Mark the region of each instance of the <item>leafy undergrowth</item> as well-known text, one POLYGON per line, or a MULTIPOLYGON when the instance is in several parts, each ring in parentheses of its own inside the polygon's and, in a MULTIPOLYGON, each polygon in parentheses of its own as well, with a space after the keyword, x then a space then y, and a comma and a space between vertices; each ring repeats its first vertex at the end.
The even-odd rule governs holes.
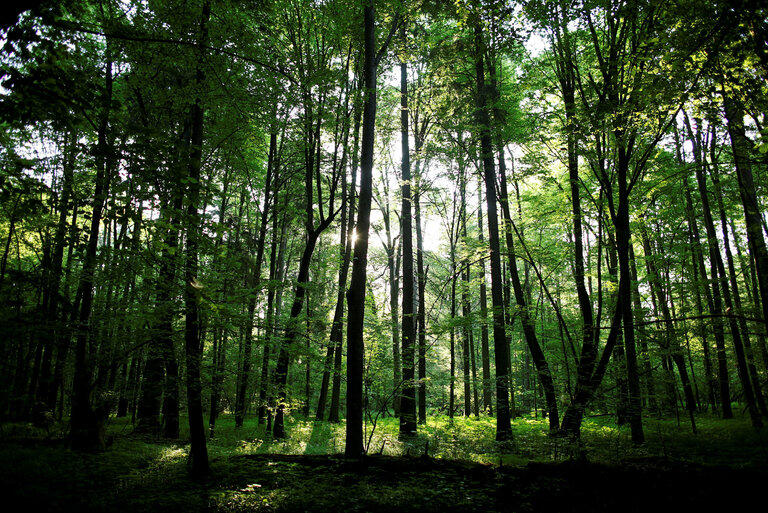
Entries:
POLYGON ((205 482, 194 482, 187 476, 185 444, 131 435, 131 425, 120 419, 111 423, 109 430, 115 442, 102 453, 71 452, 61 436, 64 430, 39 431, 24 425, 4 425, 0 430, 0 477, 6 502, 24 501, 26 509, 52 511, 321 511, 602 511, 616 508, 631 511, 699 505, 707 511, 721 500, 731 505, 759 494, 768 477, 768 431, 754 431, 744 419, 724 421, 708 417, 698 418, 699 434, 693 435, 687 425, 678 426, 674 421, 646 419, 647 443, 639 447, 632 445, 628 432, 602 417, 585 420, 581 450, 591 463, 570 461, 576 450, 561 439, 548 437, 546 420, 528 418, 514 420, 514 440, 502 446, 494 441, 494 420, 432 417, 414 440, 398 441, 396 420, 381 419, 370 438, 369 457, 363 464, 347 462, 339 454, 343 449, 343 425, 292 419, 288 426, 289 437, 283 441, 271 441, 254 421, 236 430, 232 419, 224 416, 217 425, 216 436, 208 442, 213 475, 205 482))

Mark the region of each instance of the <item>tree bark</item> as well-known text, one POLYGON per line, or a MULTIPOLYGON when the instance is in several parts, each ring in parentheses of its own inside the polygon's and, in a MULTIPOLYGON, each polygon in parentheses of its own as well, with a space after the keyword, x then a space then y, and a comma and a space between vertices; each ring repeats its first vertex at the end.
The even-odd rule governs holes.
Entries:
MULTIPOLYGON (((238 385, 235 406, 235 428, 242 427, 248 406, 246 398, 251 371, 251 363, 253 327, 256 303, 261 281, 261 274, 266 238, 266 231, 269 220, 270 206, 272 199, 272 185, 277 147, 277 131, 274 125, 271 130, 264 190, 264 202, 260 217, 259 231, 256 243, 256 257, 248 276, 248 286, 250 290, 245 327, 241 373, 238 379, 238 385)), ((272 111, 276 115, 277 107, 275 106, 272 111)))
POLYGON ((112 53, 108 38, 106 52, 105 80, 97 139, 97 164, 94 195, 87 247, 85 252, 78 293, 81 297, 75 349, 75 367, 73 381, 72 402, 70 424, 70 440, 73 447, 81 449, 99 448, 104 446, 102 420, 91 405, 91 371, 88 359, 88 341, 91 330, 91 316, 94 292, 94 278, 100 226, 105 202, 108 195, 111 167, 109 136, 110 105, 112 100, 113 70, 112 53))
POLYGON ((347 332, 347 413, 345 448, 345 457, 359 459, 364 455, 363 438, 363 390, 364 356, 363 322, 364 318, 368 244, 372 195, 372 175, 374 148, 376 105, 375 16, 373 0, 365 0, 363 7, 364 45, 363 75, 364 91, 362 134, 359 209, 355 232, 357 236, 354 246, 354 254, 350 284, 347 294, 348 315, 347 332))
MULTIPOLYGON (((407 63, 403 60, 400 64, 401 133, 401 149, 402 153, 401 172, 402 209, 401 216, 403 287, 402 330, 402 373, 403 385, 401 389, 400 412, 400 427, 399 432, 401 436, 412 436, 416 434, 417 426, 414 376, 414 356, 415 334, 413 248, 411 178, 408 115, 407 63)), ((401 37, 405 45, 406 39, 406 27, 403 21, 400 26, 401 37)))
MULTIPOLYGON (((189 458, 191 474, 195 477, 202 477, 208 473, 209 467, 202 407, 202 385, 200 376, 202 352, 200 333, 199 306, 201 285, 198 281, 198 236, 201 226, 198 208, 200 193, 200 177, 202 154, 204 114, 203 100, 198 95, 192 107, 191 118, 191 141, 189 157, 187 195, 186 229, 185 282, 184 292, 187 405, 190 440, 189 458)), ((210 16, 210 1, 206 0, 202 7, 198 45, 198 59, 195 83, 197 88, 202 87, 205 77, 202 65, 208 40, 208 24, 210 16)))
MULTIPOLYGON (((695 170, 699 193, 702 204, 702 210, 710 252, 710 259, 713 266, 713 293, 718 286, 727 312, 733 311, 733 306, 730 288, 721 255, 710 206, 705 173, 704 149, 701 144, 700 136, 695 135, 693 130, 686 118, 696 158, 695 170)), ((762 426, 762 421, 756 407, 754 393, 749 379, 741 334, 736 320, 730 315, 729 322, 734 348, 736 355, 737 370, 753 426, 758 427, 762 426)))
POLYGON ((503 298, 497 206, 496 181, 490 126, 490 119, 487 108, 487 96, 485 80, 483 35, 479 17, 476 13, 473 18, 476 99, 475 120, 479 132, 488 211, 491 281, 491 292, 493 309, 495 356, 496 360, 497 418, 496 440, 501 441, 509 440, 512 436, 510 422, 509 399, 510 371, 510 356, 503 316, 504 303, 503 298))
POLYGON ((749 248, 755 262, 758 285, 760 293, 763 318, 766 324, 764 328, 768 325, 768 250, 763 236, 761 211, 757 198, 749 153, 750 143, 746 136, 743 119, 743 112, 738 102, 723 90, 723 101, 735 164, 739 188, 739 192, 744 211, 749 248))
MULTIPOLYGON (((490 355, 488 325, 487 289, 486 282, 486 270, 485 257, 480 262, 479 268, 480 276, 479 294, 481 326, 481 353, 483 410, 493 416, 493 395, 492 382, 490 368, 490 355)), ((479 177, 478 190, 478 229, 480 246, 484 247, 483 207, 482 194, 482 177, 479 177)), ((513 384, 510 381, 510 390, 513 384)))

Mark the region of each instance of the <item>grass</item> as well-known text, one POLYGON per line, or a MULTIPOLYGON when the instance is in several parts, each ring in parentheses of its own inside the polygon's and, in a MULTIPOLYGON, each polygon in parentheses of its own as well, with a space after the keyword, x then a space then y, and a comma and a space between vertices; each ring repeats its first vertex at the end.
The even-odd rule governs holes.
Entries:
MULTIPOLYGON (((768 430, 754 430, 745 416, 725 421, 713 416, 703 415, 697 418, 698 434, 693 434, 687 424, 678 425, 674 419, 643 419, 647 442, 639 447, 631 442, 629 428, 616 426, 611 417, 589 417, 584 420, 582 431, 582 449, 591 461, 610 464, 645 458, 663 458, 694 463, 740 467, 768 464, 768 430)), ((530 462, 555 462, 571 459, 575 448, 565 439, 549 437, 547 419, 520 416, 512 422, 513 441, 499 445, 495 440, 495 419, 491 417, 457 417, 452 420, 445 416, 430 416, 426 425, 419 426, 419 436, 404 442, 398 438, 398 418, 381 418, 374 427, 367 425, 365 435, 369 454, 422 456, 426 452, 430 458, 457 460, 487 464, 524 465, 530 462)), ((254 420, 247 420, 242 428, 235 428, 233 416, 224 416, 217 422, 215 438, 207 442, 211 459, 258 454, 329 455, 343 453, 345 423, 334 424, 288 417, 287 425, 287 439, 274 442, 254 420)), ((132 430, 131 426, 124 418, 111 423, 110 431, 118 439, 132 430)), ((186 423, 182 420, 182 439, 186 438, 186 423)))
MULTIPOLYGON (((397 438, 397 419, 381 418, 372 434, 368 425, 369 454, 379 454, 361 469, 338 457, 344 446, 344 425, 291 418, 287 424, 288 438, 273 442, 253 420, 236 430, 233 417, 225 416, 218 421, 215 437, 208 444, 213 476, 203 484, 189 480, 186 465, 188 446, 183 442, 150 439, 131 434, 132 426, 123 419, 113 419, 108 428, 115 441, 107 451, 95 454, 72 452, 63 440, 63 425, 46 432, 22 424, 0 425, 0 481, 12 498, 23 499, 29 507, 52 511, 160 510, 179 511, 393 511, 419 506, 418 511, 496 510, 508 482, 536 478, 521 494, 517 486, 509 488, 510 500, 522 512, 541 489, 567 495, 574 477, 597 472, 603 482, 615 478, 616 472, 600 474, 602 468, 614 468, 624 472, 641 472, 641 481, 659 473, 659 469, 688 475, 694 469, 725 467, 731 476, 734 471, 763 473, 768 466, 768 430, 754 431, 745 417, 726 421, 706 416, 698 417, 699 434, 693 435, 687 425, 678 426, 674 420, 645 419, 647 443, 639 447, 631 443, 627 428, 617 427, 609 417, 586 418, 582 433, 583 448, 595 467, 558 474, 574 452, 565 440, 547 436, 547 420, 524 417, 513 421, 514 441, 500 445, 494 441, 495 421, 491 418, 462 418, 430 417, 415 439, 404 442, 397 438)), ((704 487, 707 479, 699 477, 697 486, 704 487)), ((593 504, 580 498, 576 504, 593 504)), ((669 477, 663 486, 676 481, 669 477)))

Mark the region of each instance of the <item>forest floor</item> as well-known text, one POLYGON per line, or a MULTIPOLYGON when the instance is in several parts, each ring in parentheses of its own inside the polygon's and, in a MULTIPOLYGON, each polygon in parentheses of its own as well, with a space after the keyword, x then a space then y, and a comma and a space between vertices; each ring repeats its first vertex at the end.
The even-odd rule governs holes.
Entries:
POLYGON ((764 489, 768 482, 768 430, 754 431, 744 417, 725 421, 706 416, 698 417, 699 434, 692 434, 689 425, 671 420, 645 419, 647 443, 638 447, 631 443, 627 429, 616 427, 608 416, 585 419, 582 450, 590 462, 572 459, 574 451, 564 440, 548 437, 546 419, 518 418, 513 423, 514 441, 501 447, 494 440, 494 419, 430 417, 417 438, 405 444, 398 440, 396 419, 380 419, 370 439, 370 456, 362 463, 346 462, 339 454, 343 449, 343 426, 295 419, 288 424, 289 439, 277 443, 264 440, 263 429, 253 422, 235 430, 232 417, 222 417, 217 425, 216 435, 209 443, 212 474, 205 482, 191 481, 186 470, 186 444, 134 435, 128 421, 112 419, 108 431, 113 443, 100 453, 76 453, 67 448, 63 426, 44 431, 24 424, 0 424, 0 504, 23 507, 25 511, 279 511, 378 511, 397 512, 500 511, 517 512, 540 511, 659 511, 696 509, 701 512, 764 503, 764 489))

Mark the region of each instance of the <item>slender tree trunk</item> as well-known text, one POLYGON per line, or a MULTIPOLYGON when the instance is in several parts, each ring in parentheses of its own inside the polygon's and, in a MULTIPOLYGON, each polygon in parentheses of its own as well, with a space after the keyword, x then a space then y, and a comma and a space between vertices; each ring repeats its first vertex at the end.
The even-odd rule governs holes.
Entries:
MULTIPOLYGON (((718 287, 727 312, 733 311, 731 293, 720 250, 710 206, 705 173, 704 150, 701 145, 700 137, 694 134, 692 127, 688 124, 697 162, 695 168, 698 187, 702 205, 702 210, 710 251, 710 259, 713 266, 712 274, 713 278, 713 293, 718 287)), ((755 427, 762 426, 762 421, 756 407, 754 393, 749 379, 741 334, 736 320, 731 316, 729 322, 734 348, 736 355, 737 370, 752 422, 755 427)))
MULTIPOLYGON (((187 194, 185 276, 184 298, 185 310, 185 337, 187 405, 190 440, 189 462, 192 475, 200 478, 208 473, 209 467, 202 407, 202 385, 200 376, 202 352, 199 315, 200 287, 198 280, 198 234, 201 226, 198 208, 200 193, 200 175, 202 155, 204 112, 202 99, 198 97, 193 104, 191 118, 191 141, 189 159, 187 194)), ((197 87, 201 87, 205 78, 202 61, 208 41, 208 23, 210 16, 210 1, 206 0, 203 5, 201 17, 197 69, 195 83, 197 87)))
MULTIPOLYGON (((278 230, 278 217, 275 212, 273 220, 273 236, 270 261, 270 286, 267 296, 267 320, 265 334, 265 343, 262 357, 261 376, 259 388, 259 398, 258 421, 259 425, 264 424, 265 418, 267 422, 266 432, 271 433, 272 411, 267 408, 272 403, 270 387, 269 370, 269 364, 270 356, 281 343, 276 335, 276 328, 282 303, 282 284, 285 272, 285 256, 287 241, 287 216, 283 214, 282 227, 278 230)), ((283 205, 283 213, 287 208, 288 196, 286 193, 283 205)))
MULTIPOLYGON (((530 298, 520 280, 513 235, 513 222, 510 214, 505 166, 501 164, 504 160, 502 155, 500 162, 500 202, 505 222, 505 231, 511 284, 515 302, 526 342, 532 358, 546 400, 549 418, 550 433, 556 433, 559 429, 560 423, 553 378, 544 353, 540 345, 536 334, 534 322, 529 311, 530 298)), ((528 287, 531 281, 526 279, 525 283, 528 287)))
MULTIPOLYGON (((740 267, 744 276, 745 287, 747 294, 747 299, 749 303, 753 304, 756 312, 760 311, 759 297, 757 297, 759 293, 753 263, 753 259, 748 254, 749 262, 745 261, 744 256, 741 251, 741 245, 738 234, 731 218, 730 223, 731 232, 734 237, 734 243, 737 253, 737 258, 740 263, 740 267)), ((768 346, 766 346, 765 333, 763 329, 758 329, 756 334, 758 342, 758 348, 760 352, 763 369, 768 371, 768 346)))
MULTIPOLYGON (((285 439, 284 418, 287 396, 286 388, 290 361, 290 352, 299 337, 299 325, 298 321, 304 304, 309 280, 309 270, 312 256, 321 231, 316 229, 308 232, 305 247, 300 261, 293 301, 290 313, 290 318, 287 323, 285 340, 280 348, 275 373, 275 382, 278 399, 273 426, 273 435, 275 439, 285 439)), ((306 192, 311 194, 311 189, 306 192)))
MULTIPOLYGON (((484 257, 480 262, 479 270, 480 272, 480 281, 479 292, 481 327, 481 358, 483 389, 483 407, 484 411, 491 415, 493 414, 493 393, 490 366, 490 350, 489 346, 487 297, 486 278, 486 268, 484 257)), ((484 246, 483 208, 482 193, 482 178, 479 178, 478 189, 478 228, 480 247, 484 246)), ((510 380, 510 389, 513 388, 510 380)))
MULTIPOLYGON (((210 407, 209 416, 209 436, 212 440, 215 435, 215 425, 221 409, 220 402, 226 364, 226 356, 229 334, 225 316, 220 314, 218 326, 213 328, 213 345, 212 349, 213 357, 211 372, 210 407)), ((218 216, 218 222, 226 227, 226 214, 228 203, 228 175, 226 171, 218 216)), ((220 301, 227 297, 229 284, 228 277, 225 277, 219 295, 220 301)), ((224 254, 231 254, 232 244, 232 235, 227 238, 224 254)), ((216 241, 214 251, 218 254, 222 245, 223 233, 216 241)), ((222 272, 222 266, 215 255, 212 268, 222 272)), ((239 205, 238 220, 241 216, 245 197, 241 193, 239 205)), ((239 240, 240 225, 239 221, 237 222, 234 239, 239 240)))
POLYGON ((364 356, 363 324, 365 304, 365 291, 372 191, 372 174, 374 151, 376 104, 375 15, 373 0, 365 0, 363 7, 364 41, 364 58, 363 65, 364 99, 363 108, 359 210, 355 232, 357 236, 354 246, 354 254, 350 286, 347 292, 348 315, 347 330, 347 412, 345 457, 359 459, 364 455, 363 436, 363 390, 364 356))
POLYGON ((763 320, 768 324, 768 250, 763 236, 761 210, 757 198, 749 153, 750 143, 746 136, 743 119, 743 112, 738 102, 727 93, 723 92, 723 101, 735 164, 741 200, 744 210, 749 248, 755 262, 757 280, 761 298, 763 320))
MULTIPOLYGON (((465 417, 469 417, 471 413, 471 391, 470 372, 471 368, 470 359, 470 341, 472 329, 471 322, 471 312, 469 300, 469 290, 470 266, 468 258, 464 256, 461 263, 461 274, 462 328, 462 364, 464 392, 464 413, 465 417)), ((459 173, 460 187, 460 221, 462 241, 462 247, 466 246, 467 238, 466 185, 466 169, 461 169, 459 173)), ((466 250, 461 253, 466 256, 466 250)))
MULTIPOLYGON (((639 336, 641 350, 640 353, 641 363, 645 380, 648 400, 647 403, 649 411, 658 411, 658 406, 656 402, 656 387, 649 349, 646 341, 647 337, 647 333, 645 329, 639 327, 639 336)), ((635 319, 638 324, 643 320, 643 311, 641 301, 634 246, 630 244, 630 263, 632 283, 632 290, 633 310, 635 319)))
POLYGON ((497 422, 496 439, 502 441, 510 439, 512 435, 511 431, 509 403, 510 368, 510 354, 506 336, 503 311, 504 307, 502 283, 497 205, 496 184, 496 173, 494 164, 490 126, 490 119, 487 108, 487 96, 485 80, 483 35, 479 17, 476 13, 473 17, 476 100, 475 121, 479 132, 488 211, 491 281, 491 291, 493 310, 495 355, 496 361, 496 382, 497 422))
POLYGON ((686 409, 688 410, 693 432, 696 432, 695 416, 696 404, 682 351, 675 333, 669 305, 672 300, 671 288, 664 292, 660 274, 656 265, 654 252, 646 232, 642 231, 642 238, 649 278, 650 286, 654 288, 658 303, 660 307, 665 327, 663 347, 665 355, 669 356, 677 368, 683 388, 686 409))
MULTIPOLYGON (((256 256, 253 267, 248 276, 248 286, 250 290, 245 327, 245 335, 243 347, 241 374, 238 380, 238 386, 235 405, 235 427, 242 427, 248 406, 246 397, 251 371, 253 325, 257 298, 261 281, 261 274, 266 238, 266 231, 269 220, 270 207, 272 199, 272 180, 274 172, 275 155, 277 150, 277 128, 273 126, 270 137, 264 193, 264 201, 261 213, 258 237, 256 243, 256 256)), ((276 115, 277 110, 276 106, 272 111, 276 115)))
POLYGON ((426 424, 426 354, 427 350, 426 339, 426 294, 427 274, 424 267, 422 226, 421 215, 421 178, 420 173, 417 177, 418 183, 416 192, 414 196, 417 243, 417 265, 418 287, 419 292, 417 317, 418 329, 418 384, 417 388, 418 420, 418 424, 426 424))
POLYGON ((449 406, 448 417, 452 420, 454 416, 455 404, 456 361, 455 338, 455 327, 454 325, 456 313, 456 280, 457 268, 455 258, 455 243, 452 239, 451 244, 451 286, 450 309, 450 320, 451 324, 450 329, 450 358, 449 406))
MULTIPOLYGON (((700 238, 698 226, 694 213, 691 192, 686 179, 684 183, 686 202, 686 208, 688 212, 688 222, 694 242, 694 256, 701 281, 700 287, 704 290, 708 311, 714 316, 712 329, 715 340, 717 368, 717 382, 723 419, 733 418, 730 400, 730 382, 725 351, 724 333, 723 328, 721 297, 717 281, 717 275, 715 265, 711 262, 710 269, 712 273, 711 286, 705 267, 702 248, 698 242, 700 238)), ((707 355, 708 351, 708 344, 705 350, 705 366, 709 359, 707 355)), ((707 328, 702 321, 702 331, 707 328)), ((713 387, 714 389, 714 378, 712 378, 713 387)), ((717 403, 713 402, 714 409, 717 403)))
MULTIPOLYGON (((615 390, 617 421, 617 425, 625 425, 630 421, 629 416, 629 405, 628 382, 626 371, 626 359, 623 330, 618 332, 613 358, 616 363, 614 377, 616 384, 615 390)), ((615 238, 608 230, 607 267, 609 278, 616 287, 618 279, 618 253, 615 238)))
POLYGON ((339 315, 338 331, 335 339, 336 348, 334 359, 334 364, 329 421, 335 423, 339 422, 340 399, 341 393, 343 334, 343 303, 353 246, 353 237, 355 233, 355 202, 359 157, 359 137, 362 114, 362 109, 356 107, 355 114, 352 173, 352 183, 349 193, 348 205, 349 211, 348 224, 345 242, 345 250, 343 262, 345 270, 343 285, 340 280, 338 303, 340 298, 342 303, 339 315))
MULTIPOLYGON (((401 132, 401 140, 402 160, 401 164, 402 182, 402 204, 401 221, 403 276, 402 355, 403 360, 402 369, 403 386, 401 388, 400 413, 400 436, 411 436, 416 434, 417 425, 414 376, 415 317, 414 312, 414 279, 413 256, 411 173, 408 118, 407 64, 402 60, 400 64, 401 132)), ((401 21, 400 34, 404 44, 406 40, 406 23, 401 21)))
POLYGON ((156 286, 156 299, 157 303, 156 316, 153 320, 151 335, 157 339, 148 345, 147 356, 137 411, 138 422, 136 428, 138 432, 158 435, 161 429, 160 418, 162 397, 164 387, 166 394, 165 413, 176 420, 166 424, 164 431, 173 438, 178 437, 178 387, 173 334, 174 303, 173 299, 177 262, 176 252, 179 242, 179 235, 184 196, 181 183, 183 161, 190 146, 191 128, 188 121, 183 127, 176 151, 177 161, 173 170, 175 174, 170 184, 171 194, 171 204, 161 208, 161 216, 169 225, 164 235, 156 286), (165 378, 166 371, 175 374, 165 378))
MULTIPOLYGON (((629 395, 628 411, 633 442, 642 444, 645 440, 642 422, 642 416, 641 395, 637 362, 631 298, 631 278, 629 266, 630 227, 629 220, 629 191, 628 186, 629 156, 622 145, 618 148, 617 171, 619 194, 618 207, 614 221, 619 265, 619 294, 621 298, 623 337, 625 347, 627 376, 629 395)), ((622 140, 621 136, 616 140, 622 140)))
POLYGON ((727 219, 723 201, 722 189, 720 184, 718 167, 713 137, 713 143, 711 149, 711 162, 710 175, 714 186, 720 218, 729 277, 733 296, 733 313, 739 315, 738 325, 743 341, 745 357, 743 364, 747 370, 755 398, 756 405, 761 415, 766 416, 768 412, 755 365, 748 328, 744 317, 733 256, 731 249, 727 219))
POLYGON ((102 420, 91 405, 91 371, 88 356, 88 341, 91 330, 91 316, 94 292, 94 278, 100 225, 105 202, 108 195, 111 167, 109 136, 109 123, 113 78, 111 47, 107 39, 105 77, 105 85, 98 132, 97 153, 97 170, 95 180, 95 187, 88 242, 85 252, 78 293, 81 298, 75 349, 75 367, 73 381, 72 402, 70 424, 70 440, 74 448, 89 449, 102 447, 104 443, 103 437, 102 420))
MULTIPOLYGON (((353 175, 353 183, 351 193, 348 197, 346 171, 344 171, 342 182, 342 201, 340 234, 341 262, 339 270, 338 287, 336 303, 329 341, 316 415, 316 420, 323 420, 325 411, 328 391, 336 353, 340 355, 343 335, 343 320, 344 298, 351 254, 351 242, 353 222, 351 208, 351 201, 353 197, 356 180, 353 175)), ((338 402, 335 410, 338 415, 338 402)))
MULTIPOLYGON (((75 134, 66 133, 64 141, 64 160, 62 168, 62 190, 59 202, 59 218, 55 232, 49 280, 49 297, 45 319, 48 323, 55 325, 58 315, 58 311, 65 242, 65 237, 67 229, 67 217, 70 207, 70 201, 72 195, 75 151, 74 146, 75 134)), ((57 332, 63 328, 62 322, 58 327, 47 329, 48 346, 42 362, 40 386, 38 392, 38 400, 43 402, 48 410, 55 406, 55 394, 50 394, 53 386, 53 375, 52 368, 54 352, 59 353, 62 349, 54 342, 58 339, 57 332)))

